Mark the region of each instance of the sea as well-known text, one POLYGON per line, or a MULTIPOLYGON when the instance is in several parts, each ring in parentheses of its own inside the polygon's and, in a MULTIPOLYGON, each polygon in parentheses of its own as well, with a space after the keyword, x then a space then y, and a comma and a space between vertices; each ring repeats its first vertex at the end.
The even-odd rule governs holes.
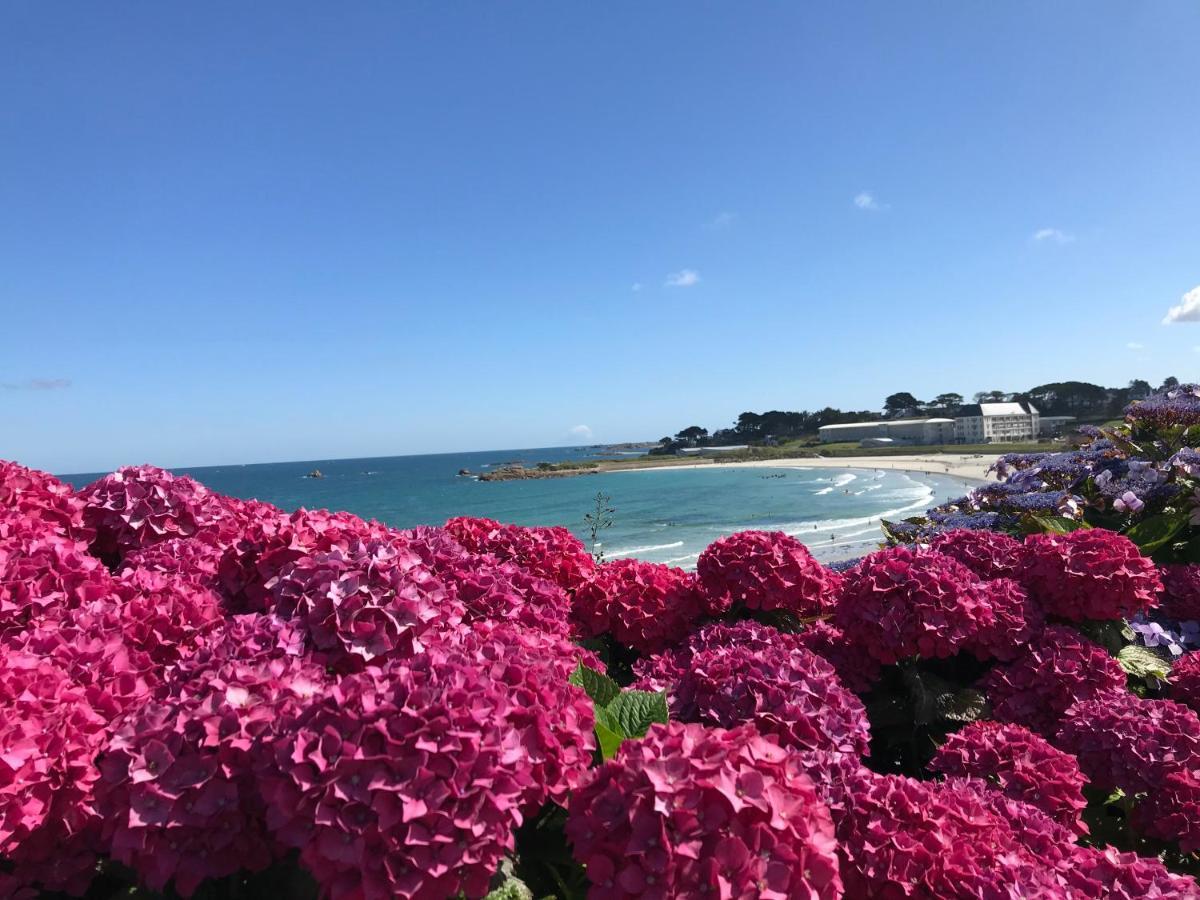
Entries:
MULTIPOLYGON (((559 447, 460 453, 236 465, 176 469, 220 493, 270 502, 290 511, 302 507, 347 511, 400 528, 440 524, 454 515, 482 516, 523 525, 561 525, 588 541, 584 516, 595 507, 598 492, 607 496, 613 524, 601 534, 601 548, 606 558, 634 557, 690 569, 705 546, 725 535, 745 529, 780 530, 801 539, 819 559, 829 562, 859 556, 876 548, 881 539, 879 519, 901 519, 968 492, 977 483, 946 475, 864 468, 828 469, 699 467, 617 471, 560 478, 489 482, 458 474, 463 469, 476 473, 510 463, 560 462, 613 456, 596 447, 559 447), (316 468, 324 478, 306 478, 316 468)), ((101 477, 102 472, 59 476, 78 487, 101 477)))

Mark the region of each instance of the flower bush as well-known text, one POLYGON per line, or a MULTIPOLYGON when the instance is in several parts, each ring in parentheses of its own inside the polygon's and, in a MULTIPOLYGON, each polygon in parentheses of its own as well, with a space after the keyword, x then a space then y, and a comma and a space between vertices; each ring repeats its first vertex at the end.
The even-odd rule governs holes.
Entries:
POLYGON ((644 740, 628 743, 571 797, 566 831, 578 860, 586 865, 591 886, 590 898, 673 897, 719 897, 836 898, 843 895, 831 818, 814 787, 788 753, 747 726, 730 730, 674 723, 652 726, 644 740))
POLYGON ((890 546, 833 571, 783 533, 745 532, 717 540, 689 572, 630 559, 597 565, 569 531, 465 518, 405 531, 327 510, 285 510, 222 496, 189 479, 147 466, 123 469, 77 491, 48 475, 0 462, 0 897, 126 894, 292 896, 302 877, 328 898, 679 897, 914 898, 1199 898, 1200 835, 1200 452, 1191 447, 1195 389, 1131 408, 1125 427, 1098 432, 1082 447, 1000 460, 1001 479, 916 521, 885 526, 890 546))
POLYGON ((841 577, 816 561, 800 541, 780 532, 744 531, 719 539, 701 553, 697 562, 697 575, 703 590, 707 609, 715 614, 726 611, 735 603, 752 610, 772 611, 780 610, 806 618, 828 612, 841 577))

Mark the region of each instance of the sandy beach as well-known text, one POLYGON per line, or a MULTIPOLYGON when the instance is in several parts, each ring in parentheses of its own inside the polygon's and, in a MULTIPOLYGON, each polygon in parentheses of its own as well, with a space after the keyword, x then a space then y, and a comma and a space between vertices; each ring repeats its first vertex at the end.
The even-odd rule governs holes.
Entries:
MULTIPOLYGON (((997 458, 992 456, 968 454, 912 454, 914 455, 777 459, 734 462, 708 462, 682 463, 670 468, 706 468, 721 467, 813 469, 817 468, 895 470, 947 475, 983 482, 996 479, 994 475, 989 475, 987 469, 997 458)), ((642 467, 630 466, 625 471, 636 470, 642 467)))

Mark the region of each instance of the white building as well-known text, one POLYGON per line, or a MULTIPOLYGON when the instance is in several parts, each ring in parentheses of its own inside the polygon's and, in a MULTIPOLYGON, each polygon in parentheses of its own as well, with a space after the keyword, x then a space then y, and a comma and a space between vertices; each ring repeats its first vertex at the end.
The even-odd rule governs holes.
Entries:
MULTIPOLYGON (((1014 402, 980 403, 963 407, 956 418, 913 418, 851 423, 823 426, 818 431, 820 442, 870 441, 874 443, 884 440, 891 444, 928 445, 951 444, 999 443, 1035 440, 1044 430, 1040 413, 1033 405, 1014 402)), ((1058 421, 1067 417, 1054 417, 1053 427, 1060 430, 1065 423, 1058 421)))
POLYGON ((955 438, 958 443, 999 443, 1036 440, 1040 432, 1040 414, 1032 404, 1013 402, 988 402, 962 408, 955 420, 955 438))

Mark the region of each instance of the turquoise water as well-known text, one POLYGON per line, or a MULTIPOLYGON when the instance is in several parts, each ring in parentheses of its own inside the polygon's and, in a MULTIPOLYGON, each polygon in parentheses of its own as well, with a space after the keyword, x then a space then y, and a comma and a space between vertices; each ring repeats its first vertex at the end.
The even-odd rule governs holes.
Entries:
MULTIPOLYGON (((484 516, 525 525, 562 525, 586 538, 583 520, 599 490, 611 496, 615 523, 603 536, 603 549, 608 557, 631 556, 690 568, 701 550, 720 536, 747 528, 787 531, 805 542, 820 559, 831 560, 860 555, 879 541, 878 518, 902 518, 966 492, 973 483, 948 476, 864 469, 726 468, 667 469, 605 473, 568 478, 486 483, 456 475, 461 468, 477 471, 515 460, 529 464, 587 458, 589 448, 539 449, 178 469, 221 493, 267 501, 289 510, 299 507, 341 509, 399 527, 441 523, 453 515, 484 516), (324 479, 304 478, 314 467, 323 471, 324 479)), ((73 484, 84 485, 98 474, 62 476, 73 484)))

